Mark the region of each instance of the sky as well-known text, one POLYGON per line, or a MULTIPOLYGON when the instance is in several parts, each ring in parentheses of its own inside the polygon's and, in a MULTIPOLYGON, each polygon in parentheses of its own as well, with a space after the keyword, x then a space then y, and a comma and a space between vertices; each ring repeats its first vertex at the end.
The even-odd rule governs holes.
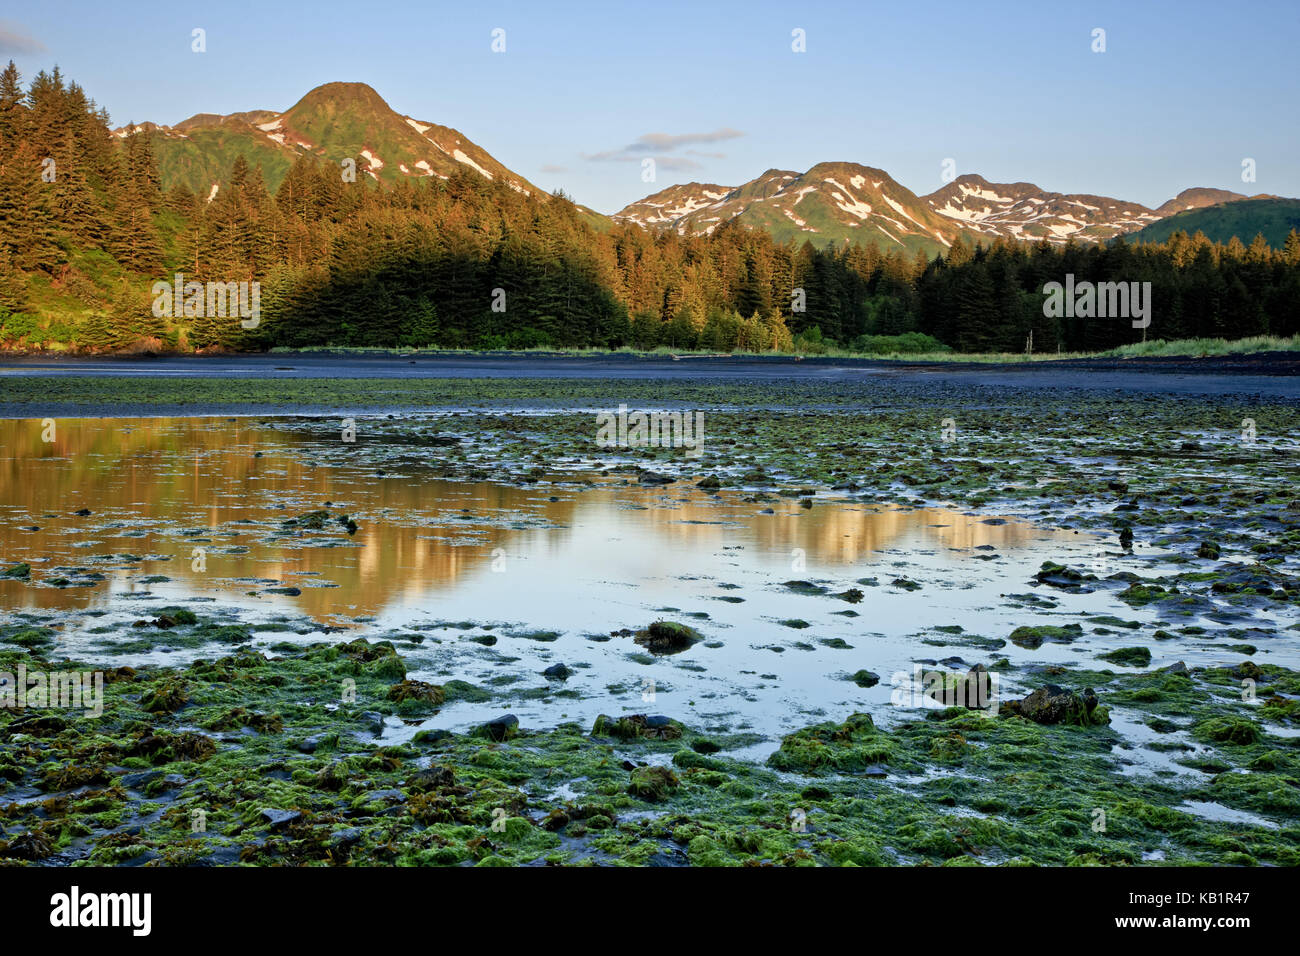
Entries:
POLYGON ((1065 2, 1058 0, 791 2, 675 2, 477 0, 466 2, 190 2, 45 0, 0 8, 0 60, 14 59, 26 81, 55 64, 110 113, 115 126, 146 120, 170 125, 196 113, 287 109, 313 87, 332 81, 367 82, 398 112, 456 128, 508 167, 546 189, 562 188, 580 202, 606 213, 679 181, 737 186, 773 167, 801 172, 822 161, 846 161, 881 168, 918 195, 940 188, 946 159, 957 174, 978 173, 993 182, 1032 182, 1048 190, 1115 197, 1155 207, 1188 186, 1300 197, 1300 0, 1065 2), (657 160, 655 183, 641 181, 644 157, 657 160), (193 29, 205 30, 206 52, 192 52, 193 29), (1243 161, 1254 160, 1255 182, 1243 182, 1243 161), (504 51, 493 52, 493 30, 504 30, 504 51), (795 30, 802 31, 805 50, 796 53, 795 30))

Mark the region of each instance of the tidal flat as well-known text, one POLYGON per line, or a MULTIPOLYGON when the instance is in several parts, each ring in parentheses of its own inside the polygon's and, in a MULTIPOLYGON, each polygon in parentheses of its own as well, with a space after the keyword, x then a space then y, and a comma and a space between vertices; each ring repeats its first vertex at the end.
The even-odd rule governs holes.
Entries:
POLYGON ((0 672, 102 672, 102 715, 42 706, 0 708, 0 862, 19 865, 358 864, 463 865, 1288 865, 1300 862, 1300 510, 1297 401, 1292 395, 1164 393, 1088 388, 946 383, 941 376, 820 377, 815 373, 786 381, 613 379, 6 379, 0 431, 0 672), (598 447, 596 413, 617 408, 703 411, 703 449, 598 447), (975 685, 994 691, 988 707, 967 707, 951 691, 975 685))

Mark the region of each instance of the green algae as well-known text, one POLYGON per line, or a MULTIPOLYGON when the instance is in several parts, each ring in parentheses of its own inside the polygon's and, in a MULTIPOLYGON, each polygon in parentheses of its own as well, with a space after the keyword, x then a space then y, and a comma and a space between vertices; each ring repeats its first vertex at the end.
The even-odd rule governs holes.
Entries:
MULTIPOLYGON (((726 735, 671 722, 676 735, 625 716, 602 718, 597 727, 520 728, 505 741, 426 728, 401 747, 377 742, 367 712, 415 719, 438 707, 434 693, 402 697, 407 668, 392 645, 276 646, 278 661, 236 648, 249 630, 204 618, 148 631, 115 647, 204 646, 223 656, 178 669, 147 668, 108 684, 106 718, 41 728, 0 717, 0 785, 6 793, 40 791, 43 817, 18 800, 0 806, 0 858, 21 863, 60 858, 170 865, 192 862, 461 864, 690 862, 694 865, 1132 864, 1158 849, 1167 863, 1297 864, 1297 749, 1293 738, 1271 732, 1295 724, 1300 675, 1272 664, 1136 674, 1149 660, 1108 658, 1120 671, 1062 668, 1070 687, 1092 687, 1112 714, 1127 713, 1161 734, 1190 777, 1134 771, 1135 744, 1104 723, 1049 725, 952 709, 896 721, 841 714, 811 728, 791 729, 766 764, 731 759, 726 735), (678 784, 647 800, 628 790, 646 761, 670 761, 678 784), (1261 816, 1277 827, 1205 819, 1180 808, 1190 798, 1261 816), (278 826, 263 817, 269 807, 302 814, 278 826), (191 810, 207 811, 208 830, 193 834, 191 810), (129 788, 122 778, 151 771, 163 775, 129 788), (451 774, 423 780, 426 759, 451 774), (344 680, 355 683, 355 702, 341 699, 344 680)), ((1171 653, 1183 642, 1217 639, 1241 649, 1244 629, 1180 626, 1211 597, 1228 608, 1288 608, 1299 593, 1286 569, 1300 542, 1290 459, 1256 450, 1168 454, 1161 447, 1189 429, 1222 429, 1225 409, 1215 402, 1081 398, 1066 414, 1038 407, 963 408, 961 436, 980 436, 969 458, 937 443, 925 411, 899 401, 868 416, 852 413, 849 392, 800 386, 791 399, 827 406, 824 416, 744 409, 761 401, 745 389, 710 385, 681 393, 685 401, 731 404, 710 420, 710 431, 737 441, 708 450, 705 462, 681 466, 656 450, 628 450, 627 460, 685 474, 707 470, 720 486, 743 482, 796 493, 802 483, 847 484, 868 500, 952 501, 973 508, 993 503, 1064 527, 1107 531, 1180 550, 1186 562, 1164 577, 1093 576, 1056 563, 1021 606, 1046 608, 1072 586, 1105 590, 1162 624, 1153 636, 1171 653)), ((521 423, 503 415, 467 415, 455 426, 474 441, 506 450, 482 460, 446 457, 430 469, 452 479, 489 474, 498 480, 564 480, 519 455, 542 442, 554 457, 590 451, 590 417, 558 412, 521 423)), ((314 382, 312 392, 237 385, 233 395, 279 402, 323 396, 379 402, 594 400, 604 387, 469 383, 464 390, 314 382)), ((1009 638, 1023 648, 1080 640, 1082 627, 1018 627, 1009 638)), ((485 702, 511 693, 505 684, 446 681, 443 701, 485 702)), ((55 631, 23 628, 0 631, 0 648, 49 651, 55 631)), ((1283 434, 1294 425, 1294 409, 1252 403, 1261 431, 1283 434)), ((387 442, 411 435, 411 423, 375 423, 387 442)), ((1091 614, 1089 625, 1138 630, 1123 618, 1091 614)), ((1250 635, 1251 646, 1268 650, 1268 636, 1250 635)), ((898 397, 883 386, 882 407, 898 397)))

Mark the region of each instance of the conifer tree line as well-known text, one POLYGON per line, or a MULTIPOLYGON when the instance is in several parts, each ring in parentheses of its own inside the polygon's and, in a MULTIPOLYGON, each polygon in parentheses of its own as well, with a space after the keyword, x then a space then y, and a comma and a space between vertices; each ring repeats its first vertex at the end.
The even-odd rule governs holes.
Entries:
POLYGON ((467 169, 445 180, 431 176, 382 187, 362 175, 347 183, 337 163, 304 153, 272 192, 259 168, 238 157, 214 197, 162 186, 150 130, 114 137, 108 115, 57 70, 39 73, 25 91, 12 61, 0 76, 0 345, 105 350, 137 344, 166 349, 258 349, 322 345, 467 348, 620 347, 762 351, 837 345, 866 351, 908 343, 967 351, 1023 351, 1031 337, 1035 350, 1094 351, 1128 343, 1143 336, 1123 319, 1045 317, 1043 285, 1073 275, 1078 282, 1151 282, 1152 338, 1237 337, 1300 333, 1300 236, 1293 230, 1280 250, 1263 241, 1218 243, 1177 233, 1161 244, 957 243, 935 258, 855 245, 832 248, 775 242, 768 234, 724 223, 706 237, 653 233, 628 223, 599 231, 567 196, 531 197, 467 169), (150 286, 179 272, 189 281, 260 282, 261 322, 246 330, 236 316, 154 316, 150 286))

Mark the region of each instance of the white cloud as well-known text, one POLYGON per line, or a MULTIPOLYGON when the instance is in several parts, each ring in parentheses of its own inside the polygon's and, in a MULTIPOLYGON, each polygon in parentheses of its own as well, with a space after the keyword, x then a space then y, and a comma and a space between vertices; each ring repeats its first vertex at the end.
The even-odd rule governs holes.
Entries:
POLYGON ((15 54, 20 55, 47 52, 44 44, 30 35, 19 25, 6 21, 0 21, 0 54, 15 54))
MULTIPOLYGON (((688 170, 701 168, 700 164, 693 160, 678 156, 665 155, 681 147, 692 144, 714 143, 743 136, 741 131, 724 127, 713 131, 681 134, 647 133, 621 149, 608 150, 590 154, 581 154, 589 162, 637 162, 649 155, 653 155, 658 166, 668 170, 688 170)), ((726 158, 724 153, 686 150, 688 154, 705 158, 719 159, 726 158)))

